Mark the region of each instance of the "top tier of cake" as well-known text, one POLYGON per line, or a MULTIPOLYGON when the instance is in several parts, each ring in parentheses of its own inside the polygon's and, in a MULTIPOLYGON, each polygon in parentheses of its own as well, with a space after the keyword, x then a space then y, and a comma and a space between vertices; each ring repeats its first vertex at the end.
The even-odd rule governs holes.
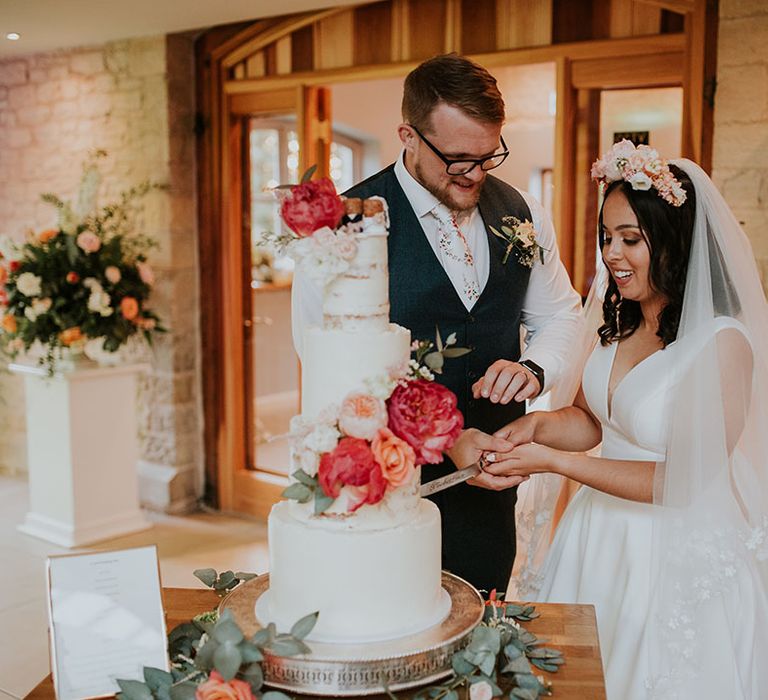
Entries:
POLYGON ((384 199, 376 197, 367 200, 351 199, 346 200, 347 215, 350 220, 346 227, 356 236, 357 252, 348 270, 326 286, 323 297, 323 325, 325 329, 366 330, 385 330, 389 322, 388 272, 387 258, 388 213, 384 199))

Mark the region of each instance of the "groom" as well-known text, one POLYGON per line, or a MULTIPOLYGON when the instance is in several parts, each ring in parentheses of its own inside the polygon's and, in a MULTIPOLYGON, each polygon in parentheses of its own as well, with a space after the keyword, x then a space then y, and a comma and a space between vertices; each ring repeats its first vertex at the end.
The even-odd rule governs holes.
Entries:
MULTIPOLYGON (((448 361, 437 380, 455 393, 466 425, 463 442, 481 449, 494 449, 487 436, 524 413, 525 402, 556 382, 578 324, 579 300, 560 261, 551 223, 536 200, 487 174, 509 155, 500 131, 505 117, 503 100, 494 78, 483 67, 454 54, 435 57, 419 65, 406 77, 402 107, 403 121, 397 130, 404 149, 398 161, 344 193, 351 197, 384 196, 390 213, 389 253, 391 321, 410 329, 413 339, 434 339, 436 326, 444 338, 455 332, 458 346, 471 347, 470 354, 448 361), (531 268, 520 263, 514 253, 504 262, 506 243, 490 233, 490 225, 499 230, 507 216, 534 222, 537 243, 546 251, 543 264, 536 255, 531 268), (521 355, 520 324, 528 333, 525 351, 521 355)), ((496 491, 461 484, 431 496, 441 511, 443 567, 485 591, 506 589, 515 554, 515 489, 496 491)), ((305 277, 296 277, 293 296, 294 341, 300 349, 302 329, 307 324, 322 324, 320 292, 305 277)), ((422 466, 422 481, 430 481, 456 469, 448 457, 442 464, 422 466)))

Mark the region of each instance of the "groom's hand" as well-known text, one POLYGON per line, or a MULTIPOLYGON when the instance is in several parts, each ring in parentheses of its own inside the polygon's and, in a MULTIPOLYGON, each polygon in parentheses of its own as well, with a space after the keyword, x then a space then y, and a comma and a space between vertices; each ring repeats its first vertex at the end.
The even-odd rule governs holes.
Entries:
MULTIPOLYGON (((510 443, 501 438, 489 435, 474 428, 470 428, 463 431, 459 438, 452 448, 446 452, 458 469, 480 461, 481 457, 485 457, 486 466, 494 462, 513 448, 510 443)), ((467 485, 472 485, 491 490, 502 490, 517 486, 529 477, 520 475, 508 476, 495 476, 482 471, 479 475, 467 481, 467 485)))
POLYGON ((502 438, 487 434, 475 428, 468 428, 463 431, 451 449, 445 452, 457 468, 463 468, 479 461, 484 454, 488 460, 488 454, 493 454, 495 459, 496 453, 504 453, 515 447, 502 438))
POLYGON ((489 399, 493 403, 507 404, 512 400, 519 402, 535 397, 541 392, 541 387, 538 380, 532 372, 518 363, 505 360, 498 360, 490 366, 483 377, 473 384, 472 390, 475 400, 481 397, 489 399))

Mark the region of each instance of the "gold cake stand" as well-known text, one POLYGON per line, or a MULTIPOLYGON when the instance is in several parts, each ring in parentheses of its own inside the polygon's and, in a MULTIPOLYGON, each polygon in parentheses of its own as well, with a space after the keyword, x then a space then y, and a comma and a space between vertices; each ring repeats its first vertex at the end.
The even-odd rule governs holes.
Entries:
MULTIPOLYGON (((328 696, 346 696, 377 694, 385 692, 385 686, 394 691, 432 683, 451 674, 451 655, 468 644, 470 633, 483 617, 484 603, 476 589, 459 577, 443 571, 442 586, 451 598, 451 610, 443 622, 419 633, 397 639, 361 644, 336 644, 307 641, 313 653, 292 657, 277 656, 266 653, 263 663, 265 683, 272 687, 306 694, 328 696)), ((261 628, 255 613, 256 602, 269 588, 269 575, 265 574, 240 585, 221 601, 219 612, 229 608, 245 635, 251 636, 261 628)))

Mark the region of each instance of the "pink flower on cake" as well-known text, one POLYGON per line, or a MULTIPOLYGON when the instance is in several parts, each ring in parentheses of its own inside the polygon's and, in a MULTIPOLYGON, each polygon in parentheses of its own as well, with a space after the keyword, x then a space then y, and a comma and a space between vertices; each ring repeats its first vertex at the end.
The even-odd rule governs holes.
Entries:
POLYGON ((196 700, 254 700, 254 696, 252 692, 250 684, 243 680, 233 679, 229 681, 225 681, 219 672, 214 670, 210 674, 209 679, 198 686, 195 692, 195 696, 196 700))
POLYGON ((379 430, 387 426, 387 409, 384 401, 369 394, 351 393, 343 400, 339 417, 339 427, 347 436, 372 441, 379 430))
POLYGON ((291 188, 289 194, 283 199, 281 207, 281 215, 286 224, 300 237, 309 236, 316 230, 325 226, 335 229, 339 224, 345 212, 345 208, 343 202, 336 192, 332 181, 328 177, 317 180, 310 180, 291 188))
POLYGON ((318 471, 318 481, 325 494, 335 499, 340 495, 342 487, 347 486, 356 487, 355 491, 361 499, 349 509, 352 513, 364 504, 375 504, 382 500, 387 486, 381 468, 375 459, 367 441, 356 438, 346 437, 341 439, 334 450, 322 455, 318 471))
POLYGON ((136 264, 136 267, 139 273, 140 278, 144 284, 150 286, 154 285, 155 281, 154 271, 150 265, 145 262, 138 261, 136 264))
POLYGON ((442 385, 424 380, 414 380, 397 386, 387 402, 389 418, 389 427, 393 433, 405 441, 414 449, 417 464, 442 462, 443 452, 454 444, 463 427, 463 418, 457 407, 457 397, 442 385))
POLYGON ((382 428, 373 440, 371 445, 371 449, 376 460, 380 466, 384 477, 391 487, 396 488, 408 484, 415 472, 415 454, 411 446, 399 438, 387 428, 382 428))

